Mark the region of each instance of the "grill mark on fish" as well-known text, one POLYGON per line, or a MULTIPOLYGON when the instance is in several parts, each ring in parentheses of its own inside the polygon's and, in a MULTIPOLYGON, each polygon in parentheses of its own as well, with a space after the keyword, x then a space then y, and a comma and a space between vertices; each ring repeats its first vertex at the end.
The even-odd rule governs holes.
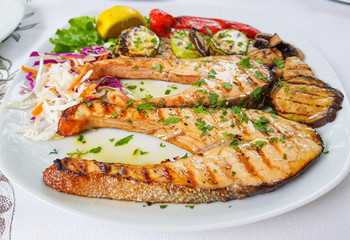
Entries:
POLYGON ((239 149, 239 147, 236 151, 236 152, 238 156, 238 161, 242 163, 246 168, 247 171, 251 176, 259 178, 261 181, 262 179, 258 173, 255 169, 253 165, 251 165, 249 161, 249 157, 245 156, 244 152, 239 149))
POLYGON ((142 175, 145 179, 146 181, 150 182, 152 180, 149 175, 147 168, 143 167, 142 170, 142 175))
MULTIPOLYGON (((116 199, 155 202, 197 203, 246 197, 267 189, 271 190, 280 183, 293 176, 309 162, 322 152, 322 144, 314 130, 301 124, 278 117, 274 119, 267 113, 256 110, 245 110, 248 121, 239 123, 237 115, 229 112, 225 116, 229 121, 221 122, 219 116, 223 114, 220 110, 213 113, 203 114, 193 114, 194 109, 165 108, 152 110, 146 110, 147 119, 142 118, 144 114, 139 112, 134 108, 125 109, 125 115, 114 118, 110 116, 104 116, 103 106, 109 107, 109 114, 120 112, 122 108, 108 104, 99 104, 100 101, 92 100, 93 108, 88 108, 84 102, 77 107, 68 109, 62 116, 59 126, 59 134, 61 127, 68 129, 64 124, 70 124, 71 119, 79 121, 86 118, 86 125, 80 131, 92 127, 111 127, 149 134, 184 148, 193 154, 187 158, 182 159, 178 157, 173 161, 166 161, 159 164, 139 166, 123 164, 105 164, 104 168, 109 167, 114 170, 105 170, 101 164, 91 164, 91 161, 74 159, 62 160, 62 166, 59 171, 56 163, 44 173, 45 183, 58 190, 85 196, 97 196, 116 199), (268 128, 273 127, 278 130, 269 136, 255 129, 252 124, 252 119, 258 119, 263 117, 269 120, 268 128), (215 128, 203 137, 198 137, 201 131, 194 125, 195 119, 201 118, 208 124, 212 124, 215 128), (62 181, 70 181, 68 176, 73 176, 75 185, 78 181, 77 177, 81 176, 82 185, 78 187, 71 185, 73 189, 65 189, 67 184, 61 186, 58 179, 53 182, 52 178, 58 174, 62 177, 62 181), (170 116, 178 116, 183 120, 175 124, 165 125, 158 120, 162 117, 166 118, 170 116), (229 145, 232 139, 221 136, 224 132, 238 134, 237 150, 229 145), (266 141, 268 143, 260 148, 250 146, 256 140, 266 141), (285 138, 285 142, 271 143, 271 137, 285 138), (98 187, 90 188, 94 181, 103 183, 98 187), (284 151, 289 155, 287 160, 281 159, 284 151), (126 120, 132 120, 133 125, 123 124, 126 120), (234 123, 235 127, 231 129, 230 122, 234 123), (111 192, 113 188, 120 189, 111 192), (183 118, 188 115, 188 119, 183 118)), ((79 132, 75 127, 73 132, 65 132, 71 134, 79 132)))

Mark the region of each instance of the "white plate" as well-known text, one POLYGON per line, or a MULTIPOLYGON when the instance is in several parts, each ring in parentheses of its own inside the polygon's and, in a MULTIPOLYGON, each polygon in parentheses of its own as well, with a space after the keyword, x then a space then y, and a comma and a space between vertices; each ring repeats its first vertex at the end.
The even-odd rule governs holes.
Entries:
MULTIPOLYGON (((1 109, 0 130, 2 134, 0 138, 0 168, 10 180, 43 201, 69 212, 122 226, 155 230, 177 231, 206 230, 250 223, 284 213, 311 202, 335 187, 348 173, 350 164, 349 153, 349 129, 350 115, 348 102, 345 96, 342 110, 338 112, 336 120, 317 130, 324 139, 325 149, 329 150, 329 154, 323 155, 302 175, 273 192, 240 200, 231 201, 226 203, 218 202, 210 204, 196 205, 193 209, 180 205, 169 205, 166 209, 160 209, 159 204, 144 207, 142 203, 127 202, 98 199, 92 199, 63 194, 45 186, 42 180, 42 171, 51 165, 56 156, 47 154, 56 147, 60 154, 56 157, 62 157, 68 152, 74 150, 74 137, 59 141, 37 142, 28 140, 15 132, 17 127, 28 122, 29 115, 19 111, 1 109)), ((277 32, 285 40, 301 48, 306 56, 306 61, 315 72, 318 77, 344 93, 343 87, 328 63, 305 37, 292 27, 270 15, 262 13, 216 6, 189 6, 185 8, 177 5, 156 6, 174 15, 192 15, 230 19, 250 24, 263 31, 272 33, 277 32)), ((19 73, 7 92, 6 99, 18 99, 18 89, 24 80, 24 73, 19 73)), ((87 137, 104 139, 109 138, 104 134, 111 135, 121 134, 120 138, 129 134, 120 130, 100 129, 100 130, 86 134, 87 137)), ((151 10, 153 6, 137 6, 136 8, 145 15, 151 10)), ((148 142, 151 137, 135 135, 139 141, 148 142)), ((49 50, 53 47, 47 41, 39 51, 49 50)), ((29 66, 30 62, 24 64, 29 66)), ((52 29, 53 33, 57 29, 52 29)))
POLYGON ((0 42, 13 32, 16 28, 22 19, 24 12, 24 6, 21 0, 0 0, 0 42))

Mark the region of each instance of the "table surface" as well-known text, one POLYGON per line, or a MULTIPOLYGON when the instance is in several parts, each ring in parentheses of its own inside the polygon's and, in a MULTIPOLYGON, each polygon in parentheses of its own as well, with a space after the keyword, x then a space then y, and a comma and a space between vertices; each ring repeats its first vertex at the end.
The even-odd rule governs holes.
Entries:
MULTIPOLYGON (((7 212, 2 211, 6 206, 0 206, 0 235, 0 239, 149 239, 162 239, 276 239, 349 239, 350 233, 350 179, 349 175, 336 187, 325 195, 307 205, 282 215, 248 225, 215 230, 196 232, 156 232, 122 228, 118 226, 98 222, 78 216, 69 214, 46 204, 35 198, 12 183, 6 183, 5 178, 0 173, 0 194, 13 194, 14 202, 7 207, 7 212), (4 223, 2 218, 6 218, 10 223, 4 223)), ((207 0, 192 0, 190 4, 206 4, 225 5, 242 9, 253 9, 275 15, 301 31, 315 46, 328 61, 338 76, 348 96, 350 94, 349 63, 350 50, 348 45, 350 37, 350 4, 327 0, 289 0, 279 1, 267 0, 263 1, 251 0, 242 1, 234 0, 216 0, 215 2, 207 0)), ((77 0, 73 1, 63 0, 52 1, 42 0, 24 0, 26 15, 21 24, 20 29, 0 45, 0 58, 10 59, 13 64, 9 73, 14 73, 31 51, 35 50, 71 17, 75 17, 83 13, 111 7, 117 5, 151 4, 155 8, 162 4, 187 4, 186 0, 149 1, 77 0), (16 55, 12 54, 15 47, 16 55)))

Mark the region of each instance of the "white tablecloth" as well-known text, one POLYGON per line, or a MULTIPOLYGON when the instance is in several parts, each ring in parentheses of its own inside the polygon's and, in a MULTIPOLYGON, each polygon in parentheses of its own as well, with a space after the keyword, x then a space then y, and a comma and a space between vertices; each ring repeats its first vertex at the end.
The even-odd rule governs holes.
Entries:
MULTIPOLYGON (((135 239, 189 239, 193 240, 212 239, 315 239, 350 239, 350 176, 347 176, 340 184, 328 193, 309 204, 298 209, 273 218, 247 225, 216 230, 197 232, 153 232, 134 229, 128 229, 69 214, 46 204, 19 188, 14 184, 1 186, 2 190, 11 194, 11 185, 14 191, 14 203, 10 206, 13 216, 11 225, 6 225, 3 235, 3 239, 135 239)), ((262 11, 283 19, 291 25, 298 29, 311 41, 332 66, 342 83, 347 94, 350 94, 349 56, 350 22, 350 4, 327 0, 286 0, 282 1, 234 0, 192 0, 190 4, 214 4, 262 11)), ((155 8, 162 4, 185 4, 189 2, 185 0, 153 1, 72 0, 25 0, 27 18, 23 19, 21 26, 28 28, 17 32, 10 38, 0 45, 0 55, 12 61, 11 73, 20 67, 31 51, 35 50, 52 35, 55 30, 65 24, 69 18, 78 16, 84 13, 101 9, 106 9, 115 5, 151 4, 155 8)), ((0 235, 4 226, 0 223, 0 235)))

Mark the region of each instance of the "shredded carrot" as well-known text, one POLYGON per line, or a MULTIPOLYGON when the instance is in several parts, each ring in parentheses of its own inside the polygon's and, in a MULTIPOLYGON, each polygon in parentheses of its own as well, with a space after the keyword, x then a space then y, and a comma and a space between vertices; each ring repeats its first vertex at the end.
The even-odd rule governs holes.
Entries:
POLYGON ((73 89, 75 85, 77 85, 79 81, 80 81, 84 74, 86 74, 88 71, 88 67, 86 66, 85 65, 83 69, 78 76, 73 82, 70 86, 67 91, 67 93, 71 91, 73 90, 71 89, 73 89))
POLYGON ((84 91, 82 94, 83 96, 88 94, 92 92, 93 90, 97 85, 98 84, 93 84, 91 85, 85 90, 84 91))
POLYGON ((84 100, 88 99, 89 98, 99 98, 99 95, 95 94, 88 94, 84 96, 83 99, 84 100))
POLYGON ((99 61, 101 60, 104 60, 108 58, 108 54, 107 53, 106 55, 107 51, 104 51, 104 54, 98 57, 100 58, 96 59, 99 61))
POLYGON ((35 117, 39 115, 43 110, 43 102, 40 103, 40 104, 36 106, 36 108, 32 111, 32 115, 35 117))
POLYGON ((38 74, 38 71, 33 69, 27 68, 23 65, 22 64, 21 70, 25 72, 29 72, 28 73, 30 72, 36 75, 38 74))

